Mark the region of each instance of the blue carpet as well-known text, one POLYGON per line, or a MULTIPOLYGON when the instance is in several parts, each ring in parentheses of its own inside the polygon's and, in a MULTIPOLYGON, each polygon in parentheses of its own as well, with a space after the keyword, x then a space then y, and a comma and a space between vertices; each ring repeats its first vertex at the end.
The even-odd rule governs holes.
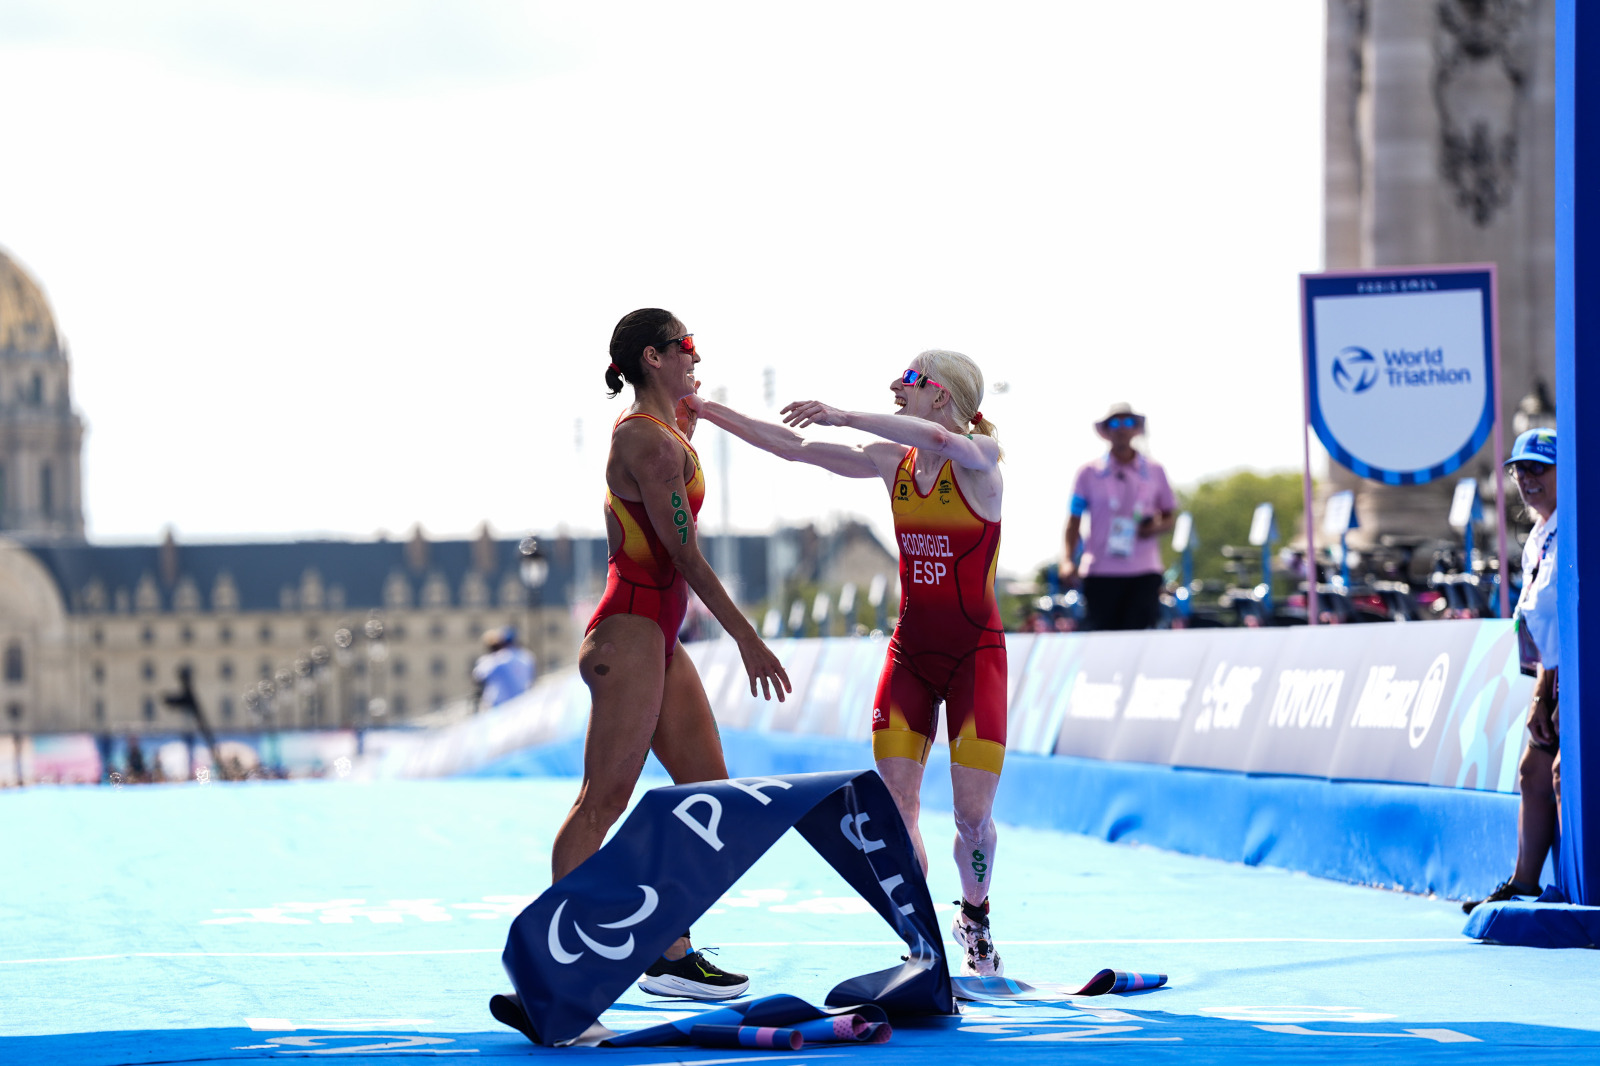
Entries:
MULTIPOLYGON (((5 861, 0 867, 0 1062, 86 1064, 257 1061, 303 1055, 334 1062, 417 1052, 507 1056, 590 1055, 622 1063, 729 1063, 773 1052, 540 1050, 488 1019, 487 998, 507 988, 498 958, 512 914, 547 884, 550 839, 576 789, 572 779, 486 779, 437 781, 35 789, 0 793, 5 861)), ((1600 953, 1489 947, 1462 937, 1460 908, 1445 901, 1007 824, 996 855, 995 932, 1010 975, 1041 987, 1045 1000, 972 1005, 962 1016, 899 1027, 887 1046, 779 1055, 785 1064, 847 1055, 934 1066, 977 1054, 996 1061, 1042 1063, 1069 1042, 1076 1062, 1127 1061, 1127 1056, 1196 1064, 1314 1062, 1394 1048, 1415 1061, 1502 1062, 1554 1047, 1568 1061, 1600 1061, 1600 953), (1170 987, 1134 996, 1076 1000, 1064 994, 1104 967, 1170 974, 1170 987)), ((875 914, 794 834, 787 835, 695 926, 698 943, 721 946, 720 961, 751 974, 756 994, 784 991, 818 1002, 840 977, 893 963, 902 949, 875 914)), ((933 900, 956 898, 949 815, 929 808, 922 826, 934 857, 933 900)), ((602 1020, 615 1030, 644 1027, 690 1009, 630 992, 602 1020)))

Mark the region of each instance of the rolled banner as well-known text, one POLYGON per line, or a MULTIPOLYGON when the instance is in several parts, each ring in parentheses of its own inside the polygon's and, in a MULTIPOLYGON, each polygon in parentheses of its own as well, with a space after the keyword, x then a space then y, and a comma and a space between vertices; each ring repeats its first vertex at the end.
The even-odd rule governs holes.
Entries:
POLYGON ((796 1030, 806 1043, 882 1043, 890 1039, 892 1032, 886 1011, 874 1004, 860 1004, 835 1011, 820 1009, 797 997, 781 994, 731 1004, 649 1028, 611 1035, 600 1043, 607 1047, 669 1046, 697 1042, 691 1035, 694 1029, 735 1030, 796 1030))
POLYGON ((1158 988, 1166 984, 1167 978, 1166 974, 1146 974, 1108 969, 1100 971, 1074 995, 1095 996, 1158 988))
POLYGON ((802 1034, 798 1029, 746 1026, 696 1025, 691 1028, 689 1036, 692 1044, 704 1047, 776 1049, 799 1050, 803 1044, 802 1034))
POLYGON ((866 1043, 873 1044, 886 1042, 892 1036, 892 1028, 887 1022, 871 1020, 855 1012, 796 1023, 794 1027, 809 1044, 828 1043, 866 1043))

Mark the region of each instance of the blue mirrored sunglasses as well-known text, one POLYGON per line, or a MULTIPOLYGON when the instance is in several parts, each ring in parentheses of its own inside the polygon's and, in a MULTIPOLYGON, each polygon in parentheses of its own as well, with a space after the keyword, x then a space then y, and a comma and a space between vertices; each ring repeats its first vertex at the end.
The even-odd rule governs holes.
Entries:
POLYGON ((1105 424, 1108 429, 1135 428, 1141 427, 1144 421, 1141 417, 1133 416, 1118 416, 1106 420, 1105 424))

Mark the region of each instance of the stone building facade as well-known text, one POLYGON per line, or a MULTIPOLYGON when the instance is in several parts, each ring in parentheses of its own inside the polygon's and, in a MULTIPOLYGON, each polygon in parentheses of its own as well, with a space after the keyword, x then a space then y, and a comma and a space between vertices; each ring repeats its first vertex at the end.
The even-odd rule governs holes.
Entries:
MULTIPOLYGON (((1502 413, 1507 440, 1522 427, 1554 424, 1554 2, 1547 0, 1327 0, 1325 96, 1325 268, 1330 271, 1442 263, 1491 262, 1498 264, 1502 413)), ((1362 546, 1386 536, 1407 540, 1452 536, 1446 521, 1454 479, 1421 487, 1387 486, 1361 478, 1332 462, 1327 492, 1355 489, 1362 527, 1351 539, 1362 546)), ((1492 516, 1493 450, 1488 446, 1459 475, 1477 477, 1492 516)))
POLYGON ((199 703, 218 729, 299 728, 399 723, 471 695, 470 672, 486 629, 511 625, 547 668, 571 661, 577 622, 557 600, 572 575, 552 570, 554 587, 531 589, 520 579, 518 541, 491 537, 486 530, 471 540, 325 541, 180 545, 170 537, 158 545, 105 546, 69 541, 0 541, 0 729, 22 732, 61 731, 161 732, 183 724, 163 704, 182 667, 190 670, 199 703))

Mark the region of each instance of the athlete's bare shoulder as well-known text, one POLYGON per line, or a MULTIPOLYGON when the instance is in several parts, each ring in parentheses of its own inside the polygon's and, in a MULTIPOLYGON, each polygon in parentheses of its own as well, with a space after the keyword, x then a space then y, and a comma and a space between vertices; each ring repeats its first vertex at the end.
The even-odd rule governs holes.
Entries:
POLYGON ((625 418, 614 430, 612 444, 612 461, 620 466, 637 481, 669 481, 684 474, 686 451, 683 441, 676 433, 651 416, 625 418))
POLYGON ((889 441, 874 441, 861 446, 863 452, 873 463, 880 478, 892 489, 902 462, 913 451, 912 447, 889 441))

